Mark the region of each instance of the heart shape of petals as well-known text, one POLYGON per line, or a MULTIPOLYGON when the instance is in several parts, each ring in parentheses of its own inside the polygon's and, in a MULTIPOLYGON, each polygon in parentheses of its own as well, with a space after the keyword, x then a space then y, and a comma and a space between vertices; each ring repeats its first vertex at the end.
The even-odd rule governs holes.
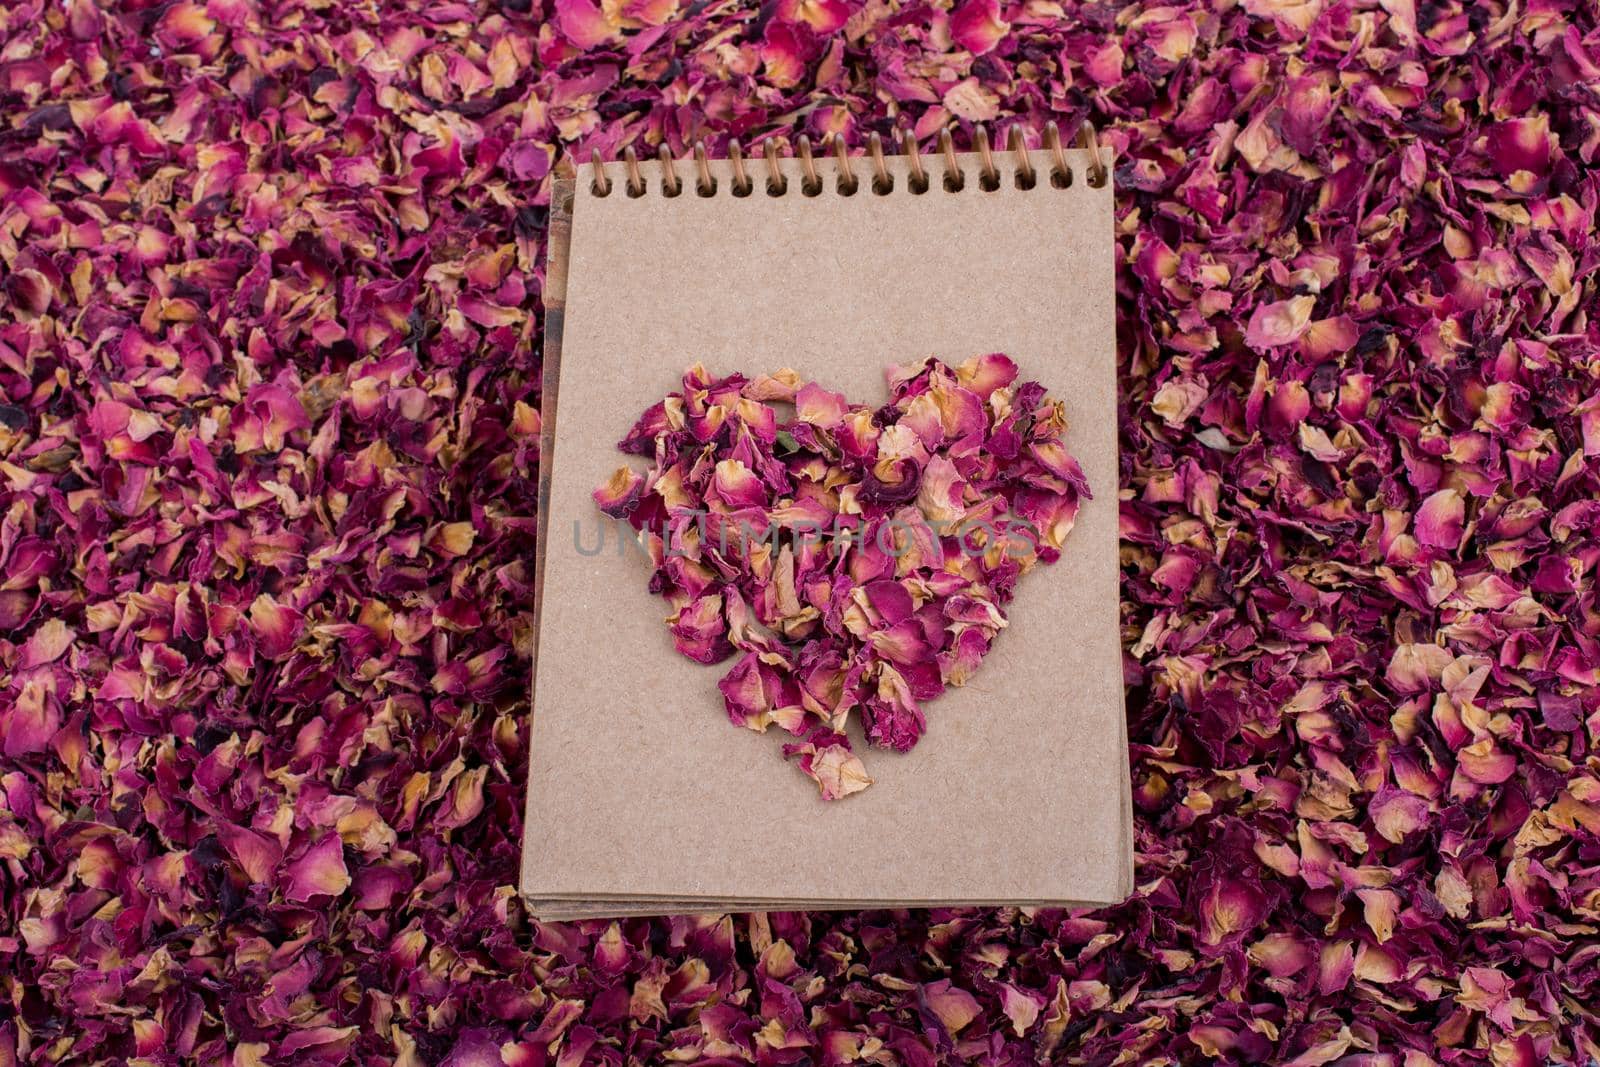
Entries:
POLYGON ((1057 560, 1090 487, 1062 441, 1067 425, 1062 404, 1036 382, 1017 383, 1018 367, 1005 355, 991 352, 953 368, 934 358, 885 371, 890 402, 877 407, 857 404, 787 369, 758 377, 714 376, 698 363, 683 375, 682 388, 646 410, 618 448, 652 460, 648 471, 622 466, 592 494, 603 513, 631 524, 655 565, 648 587, 672 606, 668 623, 677 651, 703 664, 733 662, 718 685, 733 723, 761 732, 776 724, 797 738, 783 750, 831 801, 865 789, 872 782, 845 732, 855 712, 869 745, 907 752, 928 728, 924 708, 948 688, 970 680, 1007 623, 1006 609, 1024 573, 1057 560))

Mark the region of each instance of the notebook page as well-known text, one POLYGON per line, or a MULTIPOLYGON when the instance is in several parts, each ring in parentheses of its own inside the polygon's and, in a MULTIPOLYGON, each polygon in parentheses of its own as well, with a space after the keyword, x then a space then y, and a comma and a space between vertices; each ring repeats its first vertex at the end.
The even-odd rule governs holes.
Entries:
POLYGON ((1071 189, 1014 189, 1006 156, 999 191, 980 191, 973 157, 961 157, 968 187, 957 194, 935 185, 921 197, 906 192, 906 160, 890 158, 896 191, 839 196, 827 162, 820 196, 800 196, 798 163, 784 160, 789 195, 730 197, 725 164, 718 196, 661 196, 656 179, 645 197, 594 197, 587 166, 576 183, 535 699, 524 890, 541 899, 939 902, 1120 900, 1131 880, 1126 752, 1117 621, 1115 382, 1110 191, 1084 182, 1085 153, 1068 153, 1080 178, 1071 189), (1082 461, 1092 489, 1060 562, 1024 578, 1004 633, 971 683, 927 705, 929 732, 910 754, 867 753, 875 786, 838 804, 821 803, 811 782, 780 763, 781 731, 760 736, 727 724, 715 684, 727 666, 704 668, 677 655, 662 622, 665 606, 644 589, 650 566, 636 550, 618 556, 614 528, 602 555, 585 555, 604 524, 588 494, 623 458, 613 447, 643 409, 676 386, 684 366, 698 359, 717 373, 787 367, 866 403, 884 400, 883 365, 933 354, 954 363, 985 351, 1004 351, 1069 405, 1068 447, 1082 461))

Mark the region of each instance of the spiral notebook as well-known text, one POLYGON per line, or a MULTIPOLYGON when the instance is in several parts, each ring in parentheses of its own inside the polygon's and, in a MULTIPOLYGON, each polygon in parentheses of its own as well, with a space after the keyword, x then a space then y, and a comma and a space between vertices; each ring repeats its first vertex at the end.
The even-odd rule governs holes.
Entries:
POLYGON ((777 153, 745 160, 586 164, 557 188, 546 289, 547 318, 535 677, 522 889, 535 916, 550 919, 684 912, 984 904, 1083 905, 1119 902, 1132 888, 1131 820, 1118 613, 1116 366, 1113 303, 1114 251, 1111 183, 1092 184, 1090 150, 1018 151, 805 159, 777 153), (716 684, 725 669, 693 663, 675 651, 644 555, 580 552, 576 533, 601 520, 590 493, 621 461, 615 447, 642 411, 674 389, 690 363, 753 375, 786 367, 863 402, 886 400, 883 367, 934 355, 952 364, 985 352, 1004 352, 1068 405, 1067 446, 1082 464, 1091 488, 1059 563, 1027 574, 1009 610, 1010 620, 974 680, 927 705, 928 732, 908 754, 872 750, 873 787, 831 804, 781 759, 782 730, 760 734, 730 726, 716 684))

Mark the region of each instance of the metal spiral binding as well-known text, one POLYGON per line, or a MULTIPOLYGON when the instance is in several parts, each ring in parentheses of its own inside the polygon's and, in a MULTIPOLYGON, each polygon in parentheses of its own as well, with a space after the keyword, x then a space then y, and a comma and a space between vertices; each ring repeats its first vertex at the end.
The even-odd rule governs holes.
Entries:
MULTIPOLYGON (((881 136, 872 132, 862 155, 852 156, 842 137, 833 134, 824 141, 821 154, 835 156, 835 192, 851 197, 864 188, 852 162, 864 162, 871 172, 865 187, 873 196, 893 193, 896 177, 889 167, 881 136)), ((810 138, 802 134, 792 147, 787 138, 769 138, 760 145, 765 174, 764 192, 773 198, 788 195, 790 182, 781 165, 783 151, 800 164, 802 196, 820 195, 825 183, 810 138)), ((676 160, 665 144, 656 153, 661 170, 660 194, 670 198, 683 194, 686 180, 678 172, 679 161, 691 166, 696 196, 716 197, 721 188, 704 142, 696 142, 688 160, 676 160)), ((967 189, 967 174, 962 170, 949 128, 939 131, 936 153, 928 160, 940 169, 940 188, 953 193, 967 189)), ((1044 127, 1041 148, 1050 155, 1050 186, 1064 190, 1076 181, 1055 122, 1044 127)), ((984 192, 1000 188, 1001 174, 987 128, 980 124, 974 129, 973 144, 979 158, 975 186, 984 192)), ((1015 156, 1014 184, 1021 189, 1034 189, 1039 179, 1020 124, 1006 130, 1005 150, 1015 156)), ((730 141, 726 161, 733 172, 728 191, 735 197, 750 197, 759 187, 740 142, 730 141)), ((908 191, 919 196, 931 188, 930 174, 913 133, 903 132, 901 148, 909 170, 908 191)), ((1101 188, 1110 180, 1093 127, 1085 121, 1078 131, 1078 146, 1089 151, 1091 161, 1085 176, 1090 187, 1101 188)), ((634 148, 627 146, 620 161, 622 192, 632 199, 648 192, 648 183, 634 148)), ((590 154, 594 175, 590 190, 595 197, 611 196, 617 185, 597 150, 590 154)))

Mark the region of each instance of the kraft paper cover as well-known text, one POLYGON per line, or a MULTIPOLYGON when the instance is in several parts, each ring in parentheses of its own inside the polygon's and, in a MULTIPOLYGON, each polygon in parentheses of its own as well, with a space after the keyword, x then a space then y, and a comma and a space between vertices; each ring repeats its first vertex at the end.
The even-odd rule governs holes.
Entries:
POLYGON ((536 671, 522 889, 538 914, 553 917, 758 908, 1119 902, 1132 888, 1131 825, 1118 617, 1116 378, 1111 190, 1087 183, 1087 152, 1067 152, 1076 182, 1055 189, 1045 152, 1031 155, 1041 179, 1031 190, 1014 187, 1012 157, 999 157, 1000 188, 980 189, 976 156, 959 155, 965 189, 941 188, 942 159, 924 157, 932 188, 919 196, 907 191, 907 160, 889 157, 895 188, 885 196, 870 191, 866 160, 853 160, 861 188, 851 197, 838 192, 833 161, 819 161, 824 191, 802 196, 799 163, 784 159, 787 195, 765 195, 763 161, 746 165, 758 182, 753 196, 733 197, 728 164, 714 163, 718 193, 696 196, 692 167, 680 164, 681 196, 663 196, 658 165, 645 165, 646 195, 625 196, 620 165, 611 165, 612 194, 595 196, 591 165, 558 190, 548 277, 556 280, 548 314, 542 473, 550 482, 541 520, 536 671), (706 667, 678 655, 663 620, 668 606, 645 589, 651 567, 639 548, 618 549, 628 530, 599 514, 590 491, 627 458, 614 448, 642 411, 675 388, 689 363, 752 375, 789 367, 856 402, 885 402, 884 367, 935 355, 952 364, 989 351, 1005 352, 1068 407, 1067 447, 1080 460, 1092 489, 1059 561, 1023 576, 1004 630, 972 681, 924 705, 928 732, 906 755, 857 745, 876 784, 839 802, 822 802, 812 781, 781 760, 782 729, 757 734, 728 723, 716 684, 732 662, 706 667), (564 201, 570 190, 570 246, 563 264, 564 201))

